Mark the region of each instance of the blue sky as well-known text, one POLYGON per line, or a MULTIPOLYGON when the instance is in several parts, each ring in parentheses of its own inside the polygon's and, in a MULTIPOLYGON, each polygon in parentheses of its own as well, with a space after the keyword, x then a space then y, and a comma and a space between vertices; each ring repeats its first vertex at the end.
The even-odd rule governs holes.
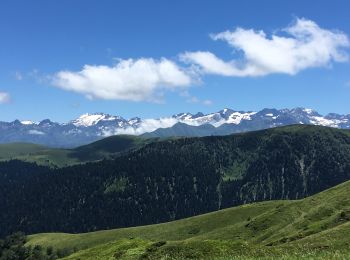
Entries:
POLYGON ((237 110, 259 110, 263 108, 291 108, 299 106, 313 108, 323 114, 330 112, 350 113, 350 71, 348 38, 350 34, 349 1, 291 1, 106 1, 28 1, 4 0, 0 4, 0 121, 32 119, 37 121, 47 118, 61 122, 75 118, 83 113, 103 112, 122 116, 127 118, 139 116, 144 118, 166 116, 181 112, 212 112, 227 107, 237 110), (300 37, 290 33, 300 29, 311 31, 316 39, 308 45, 302 46, 311 38, 303 31, 300 37), (281 37, 283 44, 272 41, 272 35, 281 37), (268 42, 268 47, 260 49, 259 40, 268 42))

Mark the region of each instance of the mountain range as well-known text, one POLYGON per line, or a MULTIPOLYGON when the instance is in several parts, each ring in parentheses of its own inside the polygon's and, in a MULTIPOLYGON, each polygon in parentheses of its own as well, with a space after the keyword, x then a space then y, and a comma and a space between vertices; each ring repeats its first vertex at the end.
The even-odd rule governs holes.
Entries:
POLYGON ((126 119, 120 116, 116 116, 102 113, 86 114, 82 115, 78 118, 65 123, 59 123, 46 119, 39 122, 14 120, 13 122, 0 122, 0 143, 21 142, 29 142, 54 147, 74 147, 90 143, 108 136, 121 134, 136 135, 142 135, 148 137, 193 136, 224 135, 242 132, 295 124, 304 124, 319 125, 345 129, 350 129, 350 114, 346 115, 331 113, 324 116, 320 114, 315 110, 303 108, 285 109, 264 109, 258 112, 248 111, 237 111, 227 108, 217 112, 206 114, 199 112, 195 114, 187 113, 180 113, 169 117, 165 117, 154 119, 143 119, 136 117, 130 119, 126 119))

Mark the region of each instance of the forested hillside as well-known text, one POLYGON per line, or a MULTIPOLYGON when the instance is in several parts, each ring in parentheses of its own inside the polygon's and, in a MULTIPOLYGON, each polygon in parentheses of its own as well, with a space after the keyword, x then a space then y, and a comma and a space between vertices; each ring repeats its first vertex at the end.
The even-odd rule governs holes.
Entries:
POLYGON ((282 259, 286 260, 309 259, 349 259, 350 255, 350 207, 350 199, 348 195, 350 187, 349 181, 302 200, 293 200, 260 202, 231 208, 176 221, 160 224, 100 231, 80 234, 52 233, 37 234, 29 236, 27 246, 49 248, 54 252, 72 254, 65 259, 85 260, 106 259, 219 259, 266 259, 273 260, 282 259))
POLYGON ((254 201, 302 198, 333 186, 350 178, 350 135, 349 131, 313 126, 292 126, 221 137, 186 138, 152 143, 114 159, 57 169, 50 169, 19 161, 4 162, 0 164, 0 210, 1 236, 18 230, 31 233, 56 231, 73 232, 82 232, 119 227, 163 222, 186 217, 254 201))

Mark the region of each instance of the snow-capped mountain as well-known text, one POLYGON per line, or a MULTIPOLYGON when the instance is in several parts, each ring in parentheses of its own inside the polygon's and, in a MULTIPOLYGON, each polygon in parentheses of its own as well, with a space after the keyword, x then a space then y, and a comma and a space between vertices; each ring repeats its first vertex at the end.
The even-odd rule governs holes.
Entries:
POLYGON ((29 120, 8 122, 0 122, 0 143, 17 142, 30 142, 59 147, 72 147, 88 143, 110 135, 123 134, 154 136, 167 136, 171 135, 186 136, 219 135, 274 127, 293 124, 307 124, 327 126, 346 129, 350 129, 350 114, 346 115, 341 115, 333 113, 323 116, 311 109, 300 108, 288 109, 264 109, 258 112, 252 111, 237 111, 227 108, 220 111, 208 114, 198 113, 194 114, 188 113, 182 113, 167 117, 152 119, 143 119, 136 117, 130 119, 126 119, 120 116, 101 113, 88 114, 84 114, 77 118, 66 123, 57 123, 47 119, 40 122, 34 122, 29 120))
POLYGON ((117 121, 121 121, 121 122, 125 121, 124 119, 118 116, 114 116, 107 114, 101 113, 97 113, 91 114, 87 113, 82 115, 78 118, 69 122, 68 124, 72 124, 78 127, 81 126, 85 127, 89 127, 97 124, 100 122, 117 121))
POLYGON ((197 126, 205 124, 210 124, 216 127, 226 123, 229 124, 239 124, 243 120, 251 120, 251 116, 257 113, 255 112, 248 112, 236 111, 226 108, 218 112, 205 115, 202 113, 198 113, 194 115, 190 113, 183 113, 173 116, 173 118, 176 118, 179 122, 184 123, 190 125, 197 126))

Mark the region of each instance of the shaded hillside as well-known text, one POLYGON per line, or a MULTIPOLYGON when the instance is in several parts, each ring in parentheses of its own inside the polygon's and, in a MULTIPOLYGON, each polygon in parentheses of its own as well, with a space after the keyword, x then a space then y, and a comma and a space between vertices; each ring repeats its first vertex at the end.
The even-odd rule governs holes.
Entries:
POLYGON ((26 173, 26 178, 21 178, 21 174, 12 174, 18 168, 24 169, 34 166, 16 161, 0 164, 0 182, 2 186, 0 193, 0 208, 3 213, 0 217, 2 235, 19 230, 31 233, 54 231, 73 232, 81 232, 162 222, 179 219, 236 205, 257 201, 283 199, 299 199, 316 193, 350 179, 350 135, 349 131, 313 126, 292 126, 221 137, 187 138, 152 143, 115 159, 41 172, 30 170, 26 173))
POLYGON ((35 153, 40 152, 48 148, 44 147, 46 146, 36 145, 38 144, 24 143, 13 143, 9 144, 0 144, 0 160, 7 160, 18 157, 19 156, 24 156, 30 153, 35 153))
POLYGON ((160 128, 152 132, 143 134, 142 136, 147 138, 162 137, 172 137, 176 136, 181 137, 198 137, 214 135, 226 135, 233 132, 227 131, 220 131, 221 128, 217 128, 212 125, 208 124, 206 124, 198 126, 194 126, 183 123, 176 123, 174 126, 166 128, 160 128))
POLYGON ((275 201, 256 203, 223 210, 177 221, 155 225, 119 229, 80 234, 51 233, 30 235, 28 245, 39 245, 69 252, 78 251, 66 259, 109 259, 114 257, 118 259, 138 259, 142 256, 146 259, 159 259, 166 256, 171 259, 200 258, 226 257, 233 256, 245 259, 264 257, 286 258, 315 257, 320 258, 345 259, 350 256, 350 239, 348 235, 350 231, 350 199, 348 195, 350 188, 350 183, 348 182, 303 200, 291 201, 275 201))
POLYGON ((69 155, 70 158, 76 158, 80 161, 90 161, 110 158, 121 153, 124 153, 141 147, 149 143, 159 140, 155 138, 149 139, 136 136, 126 135, 117 135, 115 136, 111 136, 92 143, 87 145, 81 146, 71 150, 71 152, 69 155))
POLYGON ((136 149, 146 144, 157 140, 156 138, 148 139, 135 136, 119 135, 105 138, 87 145, 82 146, 72 149, 67 149, 51 148, 34 144, 26 143, 20 143, 0 144, 0 161, 7 161, 12 159, 16 159, 29 162, 34 162, 41 165, 56 167, 56 166, 60 167, 82 163, 90 161, 98 161, 98 160, 111 158, 134 149, 136 149))

